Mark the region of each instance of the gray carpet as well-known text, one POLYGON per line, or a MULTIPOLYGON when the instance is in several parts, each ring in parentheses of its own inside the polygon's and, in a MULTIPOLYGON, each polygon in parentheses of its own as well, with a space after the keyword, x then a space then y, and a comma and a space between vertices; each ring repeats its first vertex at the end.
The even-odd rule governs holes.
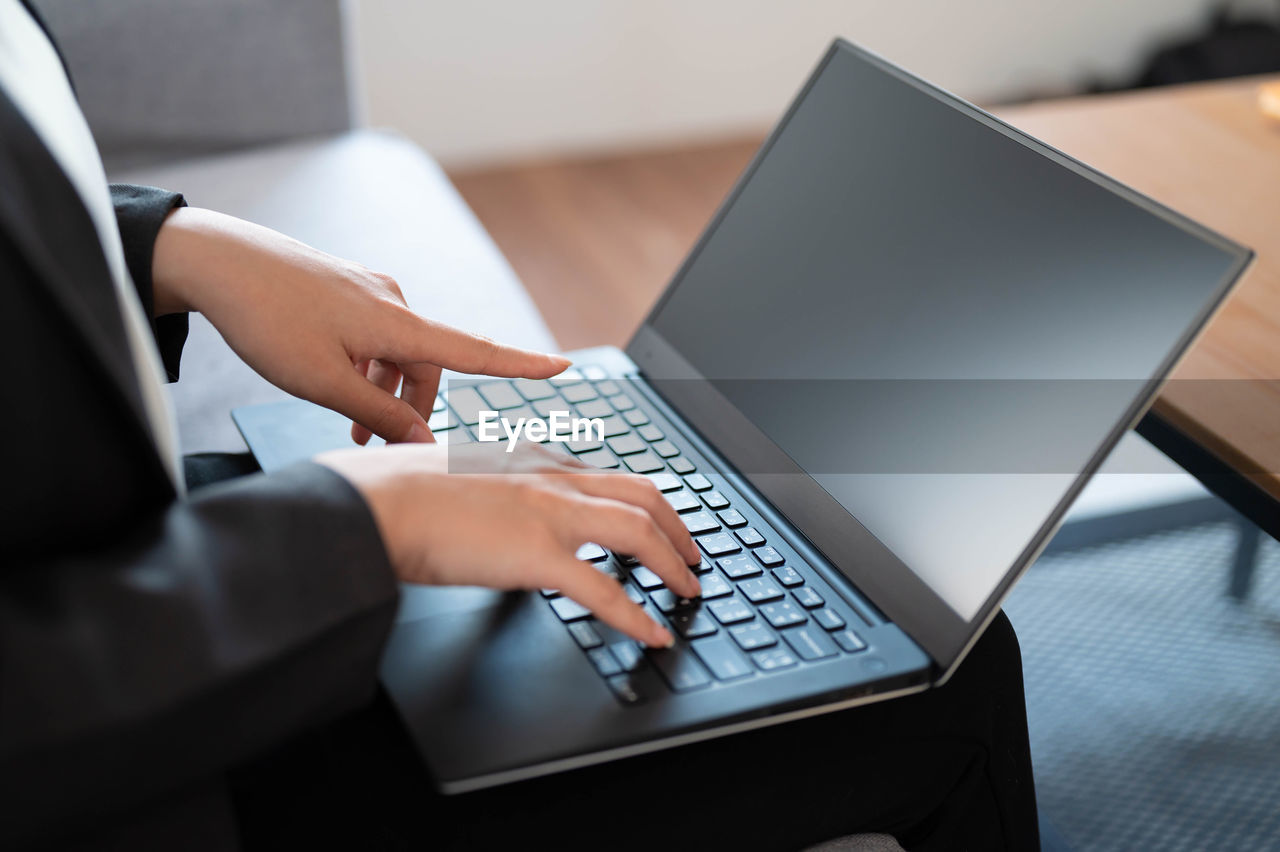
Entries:
POLYGON ((1118 542, 1047 554, 1022 579, 1006 607, 1022 643, 1032 746, 1041 811, 1073 850, 1280 850, 1280 543, 1265 538, 1250 600, 1242 606, 1223 595, 1238 533, 1232 522, 1211 522, 1118 542))

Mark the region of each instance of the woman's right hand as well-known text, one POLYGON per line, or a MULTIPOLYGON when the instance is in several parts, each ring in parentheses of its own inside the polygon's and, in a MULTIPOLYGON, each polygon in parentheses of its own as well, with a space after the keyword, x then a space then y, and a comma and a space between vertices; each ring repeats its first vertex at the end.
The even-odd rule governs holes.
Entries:
POLYGON ((335 450, 315 458, 350 481, 370 506, 392 563, 403 582, 437 585, 475 585, 501 589, 556 589, 591 610, 602 621, 653 647, 668 647, 673 637, 627 597, 620 583, 574 556, 580 546, 591 541, 616 552, 632 554, 678 594, 691 599, 700 593, 700 583, 688 566, 700 563, 700 553, 680 518, 647 477, 591 469, 563 454, 534 445, 522 445, 510 454, 499 444, 436 445, 403 444, 379 448, 335 450))

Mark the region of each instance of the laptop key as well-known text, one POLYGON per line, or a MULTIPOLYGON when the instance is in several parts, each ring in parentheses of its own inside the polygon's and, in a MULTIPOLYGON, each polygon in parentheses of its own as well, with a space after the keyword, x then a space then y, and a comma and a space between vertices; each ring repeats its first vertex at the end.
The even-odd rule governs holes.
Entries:
POLYGON ((813 612, 813 617, 816 622, 825 629, 829 631, 838 630, 846 626, 846 621, 834 610, 828 607, 824 607, 813 612))
POLYGON ((691 645, 696 654, 718 680, 732 680, 754 674, 751 665, 732 643, 722 636, 696 640, 691 645))
POLYGON ((693 510, 700 509, 702 504, 688 491, 681 490, 664 495, 668 502, 678 513, 688 512, 693 510))
POLYGON ((752 609, 736 598, 728 598, 721 600, 715 600, 708 604, 707 608, 721 624, 730 625, 754 619, 754 613, 752 609))
POLYGON ((586 621, 579 621, 568 624, 568 629, 571 635, 578 645, 585 650, 600 646, 603 641, 591 623, 586 621))
POLYGON ((629 585, 624 586, 624 591, 632 602, 638 605, 642 605, 645 601, 645 597, 644 594, 633 586, 628 584, 629 585))
POLYGON ((695 606, 695 601, 680 596, 665 588, 655 589, 651 596, 652 602, 664 613, 670 613, 679 608, 685 608, 695 606))
POLYGON ((621 704, 629 707, 643 702, 644 698, 633 678, 625 673, 608 678, 607 683, 612 692, 621 704))
POLYGON ((584 383, 565 386, 560 389, 561 396, 568 401, 575 404, 597 398, 598 394, 594 387, 584 383))
POLYGON ((560 386, 578 383, 584 380, 582 373, 577 368, 570 368, 548 380, 552 384, 556 386, 560 386))
MULTIPOLYGON (((601 419, 601 423, 603 427, 603 436, 607 438, 625 434, 631 431, 631 427, 617 416, 611 416, 601 419)), ((595 435, 599 434, 599 430, 593 426, 590 434, 595 435)))
POLYGON ((739 588, 746 597, 753 603, 757 604, 782 598, 784 594, 782 588, 775 584, 770 578, 761 578, 746 580, 739 584, 739 588))
POLYGON ((662 440, 665 437, 662 431, 656 426, 652 424, 639 426, 638 434, 648 442, 654 442, 662 440))
POLYGON ((697 566, 691 566, 691 570, 696 574, 704 574, 713 570, 712 564, 703 556, 697 566))
POLYGON ((743 544, 748 547, 756 547, 765 544, 766 540, 764 536, 759 531, 752 527, 747 528, 736 531, 736 535, 743 544))
POLYGON ((555 445, 566 447, 572 454, 580 454, 601 449, 604 445, 602 441, 594 440, 590 440, 581 438, 577 440, 570 440, 564 443, 558 443, 555 445))
POLYGON ((649 418, 642 409, 636 408, 627 411, 623 413, 623 417, 626 422, 632 426, 642 426, 649 423, 649 418))
POLYGON ((476 387, 480 394, 492 409, 499 410, 517 408, 525 404, 525 398, 508 382, 487 382, 476 387))
POLYGON ((815 590, 811 587, 805 586, 794 590, 793 589, 792 594, 796 599, 798 603, 808 609, 811 609, 824 606, 825 602, 822 596, 815 590))
POLYGON ((755 556, 761 563, 767 567, 774 567, 784 564, 785 559, 774 547, 768 546, 759 548, 754 551, 755 556))
POLYGON ((776 628, 783 628, 805 623, 806 619, 804 612, 789 602, 772 603, 761 606, 760 612, 771 625, 776 628))
POLYGON ((851 629, 846 629, 833 634, 833 637, 839 646, 847 652, 852 653, 865 650, 867 646, 865 642, 851 629))
POLYGON ((761 574, 761 567, 749 557, 743 555, 720 559, 718 563, 721 569, 730 579, 737 580, 761 574))
POLYGON ((627 434, 608 439, 609 448, 616 454, 620 456, 644 452, 649 446, 635 434, 627 434))
POLYGON ((672 470, 679 474, 684 475, 692 473, 696 470, 696 465, 684 456, 678 456, 669 460, 668 463, 672 470))
POLYGON ((682 515, 681 518, 691 535, 697 535, 721 529, 719 523, 708 511, 699 511, 688 514, 682 515))
POLYGON ((662 579, 652 571, 644 566, 636 566, 631 569, 631 577, 645 592, 664 587, 664 583, 662 579))
MULTIPOLYGON (((514 426, 520 418, 530 419, 539 416, 531 406, 525 405, 519 407, 506 410, 500 413, 506 423, 514 426)), ((502 427, 499 423, 498 429, 502 432, 502 427)), ((546 441, 542 441, 538 443, 546 443, 546 441)))
POLYGON ((793 651, 803 659, 809 661, 835 656, 838 654, 838 650, 826 633, 810 625, 806 625, 801 627, 783 632, 783 637, 793 651))
POLYGON ((653 451, 663 458, 668 459, 680 455, 680 449, 669 440, 663 440, 653 444, 653 451))
POLYGON ((733 537, 726 533, 720 532, 695 539, 708 556, 715 557, 740 551, 740 547, 733 537))
POLYGON ((797 661, 789 652, 781 648, 773 648, 752 654, 753 662, 763 671, 767 672, 796 665, 797 661))
POLYGON ((687 640, 710 635, 716 633, 718 629, 715 622, 702 609, 677 609, 667 617, 678 635, 687 640))
POLYGON ((609 650, 603 647, 597 647, 587 651, 587 655, 591 662, 602 676, 607 677, 621 673, 624 669, 609 650))
POLYGON ((705 600, 712 600, 732 593, 732 586, 723 578, 717 574, 711 573, 700 577, 701 591, 701 598, 705 600))
POLYGON ((770 629, 759 622, 733 625, 727 631, 743 651, 750 651, 774 645, 777 641, 776 636, 770 629))
POLYGON ((449 388, 446 395, 448 402, 461 421, 467 425, 476 425, 479 421, 479 412, 484 409, 489 411, 490 407, 474 388, 465 386, 449 388))
POLYGON ((661 459, 649 452, 636 455, 623 456, 623 463, 633 472, 638 473, 651 473, 663 470, 665 466, 661 459))
POLYGON ((689 649, 687 647, 647 651, 647 655, 672 690, 676 692, 685 692, 704 687, 710 684, 712 679, 704 667, 689 649))
POLYGON ((531 402, 550 398, 556 396, 556 391, 549 381, 543 380, 519 379, 514 382, 515 387, 525 399, 531 402))
POLYGON ((622 668, 626 672, 632 672, 642 667, 644 662, 644 656, 642 651, 635 641, 628 640, 610 644, 610 649, 622 668))
POLYGON ((692 490, 696 492, 706 491, 712 489, 712 484, 706 477, 701 474, 696 473, 685 477, 685 484, 692 490))
POLYGON ((596 365, 587 365, 580 368, 581 373, 586 380, 595 381, 607 380, 608 374, 603 368, 596 365))
POLYGON ((609 403, 619 412, 624 412, 635 408, 635 403, 629 396, 623 393, 620 393, 608 398, 609 403))
POLYGON ((730 505, 730 501, 719 491, 711 491, 702 495, 702 499, 707 506, 713 510, 717 510, 726 508, 730 505))
POLYGON ((580 560, 592 562, 596 562, 607 558, 608 554, 606 550, 597 544, 588 542, 577 549, 575 557, 580 560))
POLYGON ((776 568, 771 572, 778 582, 787 587, 791 587, 801 585, 805 582, 802 576, 794 569, 788 566, 776 568))
POLYGON ((577 411, 579 416, 589 418, 602 418, 612 415, 612 410, 604 400, 597 399, 584 402, 577 406, 577 411))
MULTIPOLYGON (((611 380, 601 380, 596 382, 596 390, 603 396, 611 396, 620 392, 620 389, 616 382, 611 380)), ((586 377, 590 380, 590 376, 586 377)))
POLYGON ((649 475, 650 479, 658 490, 665 493, 683 490, 683 485, 680 479, 670 473, 660 472, 649 475))
POLYGON ((536 400, 531 402, 531 406, 537 415, 544 418, 551 418, 555 412, 566 412, 568 409, 568 405, 556 396, 549 398, 536 400))
POLYGON ((741 513, 734 509, 731 509, 719 512, 719 518, 726 527, 735 528, 744 526, 749 522, 741 513))
POLYGON ((582 453, 578 456, 578 460, 584 463, 603 469, 610 469, 619 467, 619 462, 612 454, 605 450, 601 449, 582 453))
POLYGON ((588 609, 570 598, 560 597, 550 602, 552 608, 562 621, 569 622, 589 617, 592 613, 588 609))

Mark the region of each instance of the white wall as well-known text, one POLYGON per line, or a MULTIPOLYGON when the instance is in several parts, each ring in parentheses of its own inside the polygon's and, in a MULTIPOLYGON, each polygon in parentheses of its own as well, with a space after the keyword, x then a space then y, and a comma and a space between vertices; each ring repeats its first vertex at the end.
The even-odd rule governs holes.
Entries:
MULTIPOLYGON (((450 166, 534 155, 615 148, 726 134, 770 125, 834 35, 844 35, 969 98, 989 102, 1020 97, 1031 91, 1068 91, 1090 77, 1117 78, 1132 72, 1153 43, 1203 22, 1214 0, 792 0, 450 0, 358 0, 354 15, 357 54, 370 123, 400 128, 450 166)), ((1273 8, 1273 0, 1241 0, 1240 7, 1273 8)))

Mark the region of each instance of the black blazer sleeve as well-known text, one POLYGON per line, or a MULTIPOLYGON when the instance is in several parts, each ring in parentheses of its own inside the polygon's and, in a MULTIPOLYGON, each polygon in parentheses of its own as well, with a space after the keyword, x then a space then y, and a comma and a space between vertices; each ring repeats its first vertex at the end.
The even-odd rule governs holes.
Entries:
POLYGON ((58 557, 24 556, 0 572, 0 849, 6 837, 44 837, 223 769, 357 706, 370 697, 376 682, 377 662, 394 616, 398 588, 373 518, 362 498, 342 477, 317 464, 305 463, 268 476, 260 474, 202 490, 191 498, 158 508, 106 547, 58 557))
POLYGON ((188 315, 184 313, 153 317, 154 304, 152 266, 155 243, 161 226, 171 210, 187 205, 181 194, 154 187, 112 183, 110 189, 124 249, 126 262, 146 315, 150 321, 163 364, 170 381, 178 381, 180 356, 188 333, 188 315))

